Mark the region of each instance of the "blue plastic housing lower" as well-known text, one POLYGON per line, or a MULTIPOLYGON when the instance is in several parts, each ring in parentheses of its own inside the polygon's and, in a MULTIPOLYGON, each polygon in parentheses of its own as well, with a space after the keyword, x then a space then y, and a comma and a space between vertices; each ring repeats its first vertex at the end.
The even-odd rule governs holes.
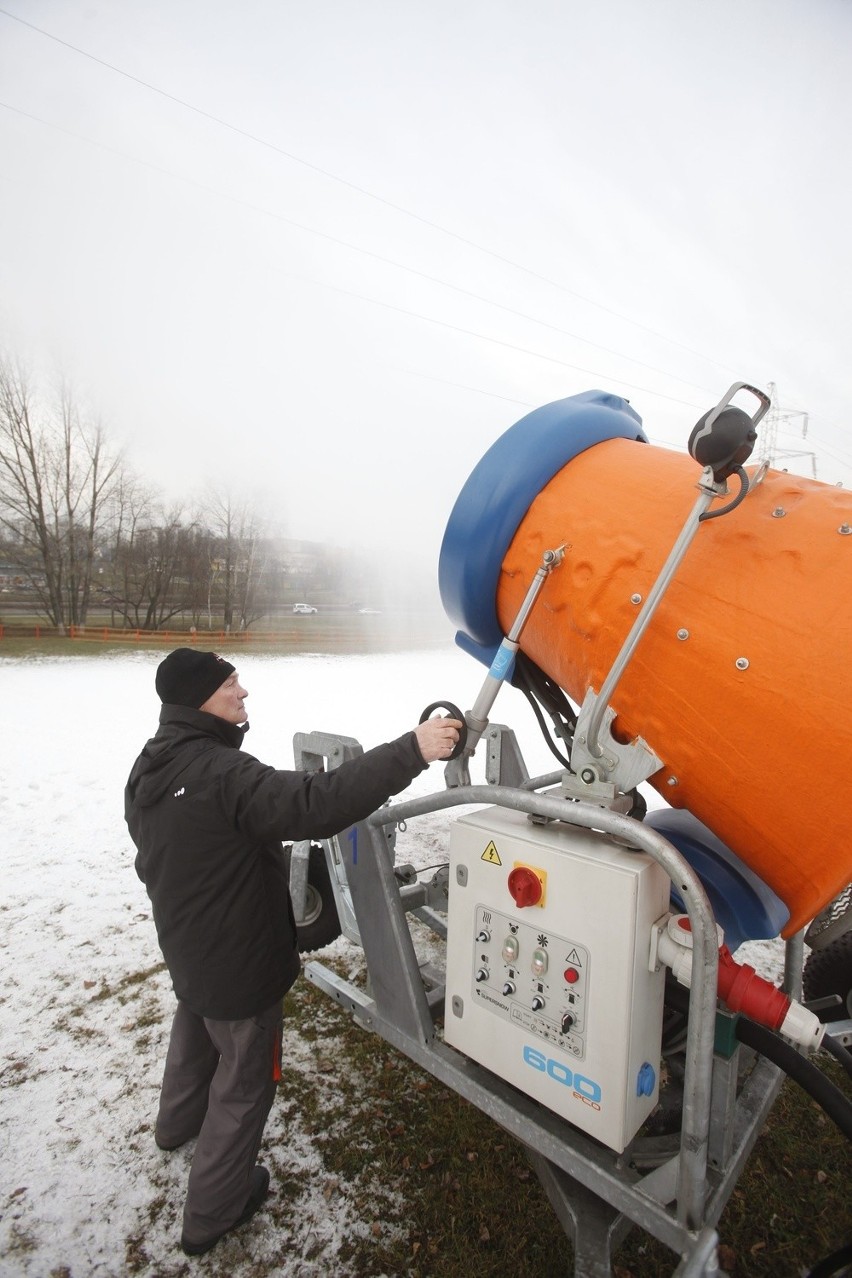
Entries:
MULTIPOLYGON (((645 822, 670 842, 691 866, 703 884, 715 917, 725 934, 725 942, 733 952, 743 941, 776 937, 789 919, 789 911, 783 901, 703 823, 687 810, 661 809, 648 812, 645 822)), ((683 899, 673 886, 672 901, 679 912, 684 909, 683 899)))

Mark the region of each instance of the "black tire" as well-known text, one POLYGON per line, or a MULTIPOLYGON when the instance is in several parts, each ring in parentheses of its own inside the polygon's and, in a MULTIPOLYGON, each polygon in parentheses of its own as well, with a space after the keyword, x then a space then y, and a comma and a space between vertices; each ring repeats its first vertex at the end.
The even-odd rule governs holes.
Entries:
MULTIPOLYGON (((323 845, 312 843, 310 848, 305 920, 296 926, 299 951, 305 953, 320 949, 331 943, 341 935, 341 929, 323 845)), ((292 847, 288 846, 284 850, 286 870, 289 879, 292 847)))
POLYGON ((808 958, 803 971, 803 993, 806 1001, 835 994, 840 996, 842 1004, 819 1013, 820 1019, 827 1022, 852 1018, 852 932, 847 932, 821 950, 812 951, 808 958))

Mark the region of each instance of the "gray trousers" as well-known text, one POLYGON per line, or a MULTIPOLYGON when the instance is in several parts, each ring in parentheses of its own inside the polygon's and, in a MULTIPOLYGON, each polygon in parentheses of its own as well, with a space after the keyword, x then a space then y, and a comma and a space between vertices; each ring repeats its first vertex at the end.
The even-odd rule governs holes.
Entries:
POLYGON ((198 1136, 190 1172, 183 1221, 183 1238, 194 1243, 204 1242, 228 1229, 240 1217, 250 1197, 250 1180, 280 1073, 283 1014, 281 1001, 252 1019, 225 1021, 202 1018, 178 1002, 168 1048, 155 1133, 158 1144, 169 1148, 198 1136))

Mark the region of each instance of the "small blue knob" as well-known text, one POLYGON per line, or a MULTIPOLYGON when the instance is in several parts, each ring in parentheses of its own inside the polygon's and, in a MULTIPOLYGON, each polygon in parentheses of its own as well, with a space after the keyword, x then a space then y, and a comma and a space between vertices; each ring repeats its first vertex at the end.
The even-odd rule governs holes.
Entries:
POLYGON ((649 1062, 644 1062, 638 1071, 636 1092, 637 1096, 649 1096, 653 1094, 656 1081, 656 1074, 654 1068, 649 1062))

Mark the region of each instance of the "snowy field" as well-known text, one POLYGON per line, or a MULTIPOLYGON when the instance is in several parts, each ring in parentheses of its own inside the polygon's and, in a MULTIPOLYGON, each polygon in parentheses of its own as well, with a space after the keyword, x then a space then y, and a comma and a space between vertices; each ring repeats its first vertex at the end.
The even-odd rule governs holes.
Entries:
MULTIPOLYGON (((155 969, 161 960, 144 888, 133 871, 133 849, 123 821, 123 788, 132 760, 156 727, 158 708, 152 681, 159 655, 146 653, 5 660, 0 652, 4 730, 0 739, 0 828, 2 832, 0 1054, 0 1275, 39 1278, 116 1278, 125 1273, 127 1240, 143 1238, 150 1277, 205 1270, 181 1255, 178 1242, 189 1151, 166 1156, 153 1145, 153 1122, 173 1003, 168 977, 155 969), (153 1225, 150 1221, 153 1200, 161 1202, 153 1225)), ((414 726, 426 704, 444 697, 470 707, 485 672, 469 658, 449 646, 416 652, 355 656, 285 656, 241 654, 234 659, 250 695, 248 750, 266 762, 291 767, 293 732, 315 729, 355 736, 366 748, 414 726)), ((353 1226, 345 1202, 331 1210, 310 1144, 285 1126, 273 1106, 264 1145, 284 1145, 303 1188, 292 1238, 272 1229, 262 1211, 247 1231, 231 1272, 315 1278, 347 1274, 336 1258, 340 1241, 353 1226)), ((532 775, 555 767, 521 695, 507 689, 492 716, 515 727, 532 775)), ((404 858, 422 866, 434 862, 440 817, 407 840, 404 858)), ((779 946, 774 942, 748 947, 748 960, 773 979, 779 976, 779 946)), ((412 786, 411 795, 443 788, 441 765, 435 765, 412 786)), ((290 1060, 299 1067, 299 1044, 289 1044, 290 1060)))

